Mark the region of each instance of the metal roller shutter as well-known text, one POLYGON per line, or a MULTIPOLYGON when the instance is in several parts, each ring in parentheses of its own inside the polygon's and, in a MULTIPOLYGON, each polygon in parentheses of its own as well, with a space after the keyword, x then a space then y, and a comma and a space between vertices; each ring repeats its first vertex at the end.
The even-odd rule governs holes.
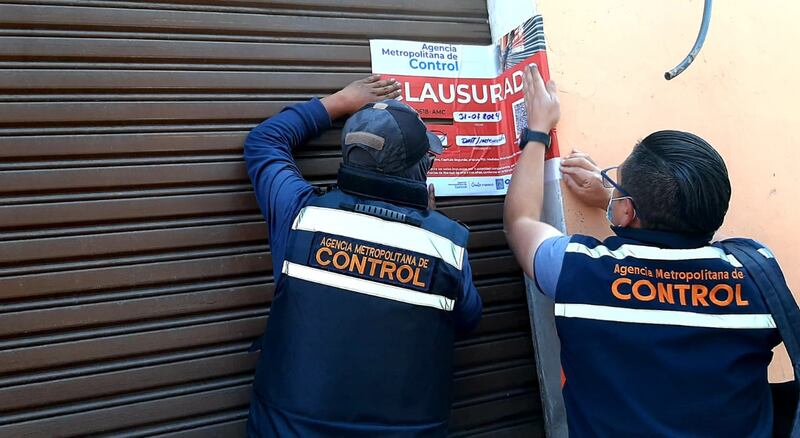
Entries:
MULTIPOLYGON (((258 212, 241 159, 241 144, 250 127, 288 104, 332 91, 370 71, 367 38, 379 37, 488 44, 490 38, 484 0, 393 1, 384 0, 112 1, 42 1, 0 3, 0 436, 69 436, 90 434, 196 436, 225 436, 242 434, 255 357, 247 352, 250 343, 263 329, 273 288, 267 230, 258 212)), ((485 316, 476 334, 457 343, 456 400, 451 421, 452 435, 541 436, 542 420, 521 274, 503 240, 500 198, 442 199, 440 209, 472 226, 470 249, 476 279, 485 303, 485 316)), ((301 169, 315 183, 332 183, 338 166, 338 132, 331 132, 297 152, 301 169)))

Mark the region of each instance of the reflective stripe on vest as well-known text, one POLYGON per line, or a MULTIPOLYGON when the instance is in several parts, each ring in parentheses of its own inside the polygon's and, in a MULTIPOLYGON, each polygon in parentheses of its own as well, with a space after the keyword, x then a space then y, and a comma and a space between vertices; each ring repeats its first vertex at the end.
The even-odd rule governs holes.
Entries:
POLYGON ((605 256, 611 257, 620 260, 629 257, 638 259, 674 261, 685 260, 715 259, 719 259, 729 262, 733 267, 742 268, 741 264, 734 256, 727 254, 721 249, 716 247, 710 246, 692 249, 668 249, 639 245, 635 245, 625 244, 614 250, 602 245, 592 248, 577 242, 571 242, 567 245, 566 252, 571 253, 580 253, 596 259, 605 256))
POLYGON ((707 314, 684 311, 623 308, 619 307, 583 304, 555 303, 555 315, 568 318, 576 318, 616 322, 712 328, 737 329, 772 329, 776 328, 775 322, 770 314, 707 314))
POLYGON ((757 251, 766 258, 771 259, 769 258, 774 258, 774 256, 770 250, 766 248, 763 247, 757 250, 757 251))
POLYGON ((420 306, 425 306, 447 311, 452 311, 454 307, 454 300, 441 295, 419 292, 395 286, 363 279, 285 261, 282 271, 285 275, 307 281, 358 293, 420 306))
POLYGON ((300 211, 292 225, 292 229, 313 232, 323 232, 352 238, 361 239, 384 245, 416 252, 438 258, 461 271, 465 249, 446 238, 430 231, 410 225, 386 220, 364 214, 329 208, 311 206, 307 206, 300 211))

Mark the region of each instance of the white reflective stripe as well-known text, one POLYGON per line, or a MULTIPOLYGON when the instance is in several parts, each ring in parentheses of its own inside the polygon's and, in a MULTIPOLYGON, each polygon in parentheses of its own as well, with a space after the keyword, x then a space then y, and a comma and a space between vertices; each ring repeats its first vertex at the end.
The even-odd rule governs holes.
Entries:
POLYGON ((777 328, 771 314, 706 314, 682 311, 639 309, 635 309, 596 305, 555 303, 555 315, 563 317, 619 322, 649 324, 732 329, 768 329, 777 328))
POLYGON ((576 242, 572 242, 567 245, 566 252, 579 253, 595 258, 599 258, 605 256, 609 256, 618 259, 623 259, 627 257, 631 257, 639 259, 676 261, 681 260, 714 259, 720 259, 726 261, 735 267, 739 268, 743 266, 733 255, 727 254, 720 248, 710 246, 692 249, 667 249, 645 246, 624 244, 615 250, 611 250, 605 246, 601 245, 594 248, 590 248, 585 245, 576 242))
POLYGON ((758 252, 764 256, 766 258, 774 258, 774 256, 772 252, 769 249, 765 248, 761 247, 763 248, 758 249, 758 252))
POLYGON ((292 229, 314 232, 323 232, 358 239, 407 250, 439 258, 461 271, 465 250, 448 239, 425 229, 402 223, 380 219, 369 215, 341 210, 321 207, 308 206, 303 208, 295 219, 292 229))
POLYGON ((453 299, 440 295, 425 293, 341 274, 285 261, 282 270, 283 274, 296 278, 345 290, 415 305, 430 307, 446 311, 452 311, 455 303, 453 299))

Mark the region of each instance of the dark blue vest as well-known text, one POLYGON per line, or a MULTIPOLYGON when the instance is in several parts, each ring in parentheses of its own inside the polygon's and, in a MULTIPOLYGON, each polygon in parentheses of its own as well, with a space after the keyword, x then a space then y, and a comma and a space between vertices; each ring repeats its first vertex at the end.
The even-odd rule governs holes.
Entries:
POLYGON ((450 411, 453 364, 454 329, 452 310, 463 282, 460 270, 468 237, 466 228, 438 213, 421 208, 407 207, 336 190, 312 200, 296 217, 289 238, 285 263, 278 279, 256 373, 255 392, 261 412, 251 413, 251 434, 256 428, 274 436, 443 436, 446 432, 446 422, 450 411))
POLYGON ((772 436, 772 409, 767 374, 773 347, 779 343, 779 337, 765 304, 754 284, 743 272, 739 263, 718 245, 708 245, 706 241, 656 231, 616 229, 618 235, 601 242, 586 236, 574 235, 567 248, 556 294, 556 324, 562 347, 561 358, 566 380, 563 390, 571 436, 772 436))

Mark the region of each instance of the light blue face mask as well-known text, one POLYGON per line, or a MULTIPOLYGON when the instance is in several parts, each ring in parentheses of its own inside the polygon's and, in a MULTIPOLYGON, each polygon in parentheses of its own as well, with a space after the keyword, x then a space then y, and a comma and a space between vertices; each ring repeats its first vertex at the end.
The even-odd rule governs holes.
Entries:
POLYGON ((609 223, 611 226, 615 226, 613 223, 612 219, 613 215, 612 210, 612 204, 615 199, 616 198, 611 198, 609 201, 606 212, 606 218, 609 223))

